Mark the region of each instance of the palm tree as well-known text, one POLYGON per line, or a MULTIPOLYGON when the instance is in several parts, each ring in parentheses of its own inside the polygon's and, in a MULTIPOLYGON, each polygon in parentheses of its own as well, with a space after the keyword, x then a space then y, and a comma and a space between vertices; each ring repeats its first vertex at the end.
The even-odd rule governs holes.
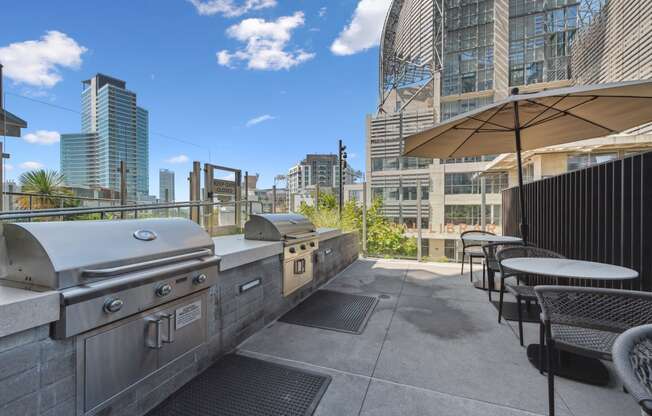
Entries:
POLYGON ((56 196, 72 196, 73 193, 63 187, 64 181, 64 175, 54 170, 39 169, 26 172, 19 177, 19 181, 22 192, 26 193, 42 195, 43 196, 22 196, 18 198, 18 204, 23 209, 38 209, 55 208, 61 206, 61 199, 56 196))

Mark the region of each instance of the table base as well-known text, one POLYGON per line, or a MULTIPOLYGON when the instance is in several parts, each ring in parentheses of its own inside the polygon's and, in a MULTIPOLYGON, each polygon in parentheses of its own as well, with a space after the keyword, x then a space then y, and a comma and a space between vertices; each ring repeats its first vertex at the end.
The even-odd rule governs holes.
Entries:
MULTIPOLYGON (((553 365, 555 376, 561 377, 593 385, 602 386, 608 385, 609 381, 609 374, 607 368, 600 360, 579 355, 564 351, 560 351, 558 356, 553 358, 553 365)), ((527 355, 530 362, 535 368, 539 369, 539 354, 540 346, 537 344, 532 344, 527 346, 527 355)), ((542 356, 544 369, 542 370, 546 373, 547 353, 545 347, 542 356)))
MULTIPOLYGON (((528 311, 524 301, 521 305, 522 314, 522 318, 523 322, 529 322, 536 323, 540 322, 540 315, 541 311, 539 307, 536 303, 531 303, 528 311)), ((510 321, 518 321, 518 304, 514 302, 503 302, 503 311, 502 315, 503 319, 510 321)), ((493 301, 492 303, 497 311, 499 308, 499 301, 493 301)))

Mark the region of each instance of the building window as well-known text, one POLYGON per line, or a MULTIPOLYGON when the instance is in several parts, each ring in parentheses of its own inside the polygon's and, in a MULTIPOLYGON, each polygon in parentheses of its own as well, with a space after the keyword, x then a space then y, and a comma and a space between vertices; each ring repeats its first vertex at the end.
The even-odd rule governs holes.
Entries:
POLYGON ((372 190, 372 195, 374 199, 380 198, 384 201, 399 201, 399 187, 373 187, 372 190))
POLYGON ((618 159, 618 153, 605 153, 597 154, 585 153, 577 154, 569 155, 567 159, 567 170, 572 171, 586 168, 594 165, 608 162, 614 160, 618 159))
POLYGON ((510 86, 525 85, 566 79, 570 79, 570 46, 577 27, 578 16, 577 11, 579 2, 575 0, 549 2, 526 0, 510 0, 509 39, 509 78, 510 86))
POLYGON ((529 183, 534 181, 535 180, 534 171, 534 164, 532 163, 527 163, 523 168, 523 182, 525 183, 529 183))
POLYGON ((454 158, 442 160, 440 163, 445 164, 468 163, 471 163, 491 161, 495 159, 498 155, 487 155, 483 156, 469 157, 458 158, 454 158))
MULTIPOLYGON (((449 173, 445 174, 445 184, 444 188, 445 194, 479 194, 482 192, 481 181, 482 179, 477 172, 463 172, 461 173, 449 173)), ((508 187, 508 174, 505 172, 499 172, 497 173, 490 173, 485 175, 485 193, 498 193, 508 187)))
POLYGON ((444 253, 445 257, 451 260, 457 260, 457 246, 458 240, 452 239, 446 239, 444 242, 444 253))
POLYGON ((372 158, 372 171, 385 171, 398 170, 399 164, 398 158, 393 157, 391 158, 372 158))
MULTIPOLYGON (((474 226, 481 226, 481 205, 446 205, 444 212, 444 220, 445 224, 474 226)), ((501 205, 485 205, 485 218, 486 224, 501 225, 501 205)))
POLYGON ((421 158, 413 157, 401 157, 400 160, 401 170, 422 169, 426 168, 432 164, 432 159, 421 158))

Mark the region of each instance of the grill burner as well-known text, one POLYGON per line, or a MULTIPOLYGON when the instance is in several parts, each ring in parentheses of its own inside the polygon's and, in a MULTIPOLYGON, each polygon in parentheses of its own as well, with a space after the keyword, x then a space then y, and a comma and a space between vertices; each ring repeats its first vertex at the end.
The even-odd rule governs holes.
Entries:
POLYGON ((3 224, 8 256, 8 270, 5 279, 35 290, 58 290, 61 295, 61 319, 54 324, 53 337, 60 339, 76 335, 207 288, 216 283, 218 258, 214 254, 214 243, 208 234, 195 223, 184 219, 153 219, 147 220, 95 221, 77 221, 3 224))
POLYGON ((283 295, 287 296, 313 280, 314 253, 318 248, 318 237, 315 226, 304 216, 296 214, 260 214, 250 216, 250 220, 245 224, 245 239, 271 241, 280 241, 284 243, 283 262, 283 295))

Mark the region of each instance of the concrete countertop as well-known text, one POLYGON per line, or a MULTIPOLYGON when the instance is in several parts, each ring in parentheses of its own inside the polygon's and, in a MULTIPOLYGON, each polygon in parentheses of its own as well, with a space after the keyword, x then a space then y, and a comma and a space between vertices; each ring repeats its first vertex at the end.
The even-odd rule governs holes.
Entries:
MULTIPOLYGON (((214 237, 215 253, 220 259, 220 271, 227 270, 283 253, 283 243, 279 242, 250 240, 246 240, 242 234, 214 237)), ((320 242, 337 236, 341 234, 340 229, 330 228, 319 228, 317 232, 320 242)))
POLYGON ((59 293, 56 291, 38 291, 28 290, 4 284, 0 286, 0 338, 58 320, 60 311, 59 306, 59 293))
POLYGON ((283 242, 277 242, 250 240, 246 240, 243 234, 223 236, 213 238, 215 246, 215 253, 220 259, 220 271, 228 270, 242 265, 250 263, 269 257, 283 253, 283 242))

